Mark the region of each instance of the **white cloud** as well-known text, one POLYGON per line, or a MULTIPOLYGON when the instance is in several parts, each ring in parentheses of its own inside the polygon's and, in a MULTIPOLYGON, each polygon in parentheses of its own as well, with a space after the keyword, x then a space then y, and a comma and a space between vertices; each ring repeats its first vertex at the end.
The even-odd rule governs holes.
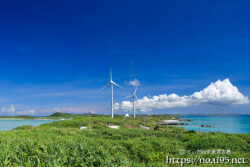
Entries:
POLYGON ((1 107, 1 111, 4 112, 6 111, 6 108, 5 107, 1 107))
POLYGON ((200 103, 202 102, 209 103, 213 104, 232 105, 244 104, 249 102, 248 97, 244 97, 238 90, 237 87, 233 86, 230 82, 229 79, 226 79, 222 81, 218 80, 217 82, 211 84, 203 90, 199 92, 195 92, 194 94, 190 96, 191 101, 194 102, 200 103))
POLYGON ((14 105, 10 105, 10 106, 11 107, 7 108, 3 107, 2 109, 3 112, 3 108, 4 108, 4 111, 10 113, 16 112, 14 111, 16 110, 14 105))
MULTIPOLYGON (((237 105, 242 104, 249 103, 248 97, 243 96, 238 90, 237 87, 233 86, 230 82, 229 79, 226 79, 222 81, 218 80, 217 82, 213 83, 212 83, 207 87, 199 92, 195 92, 195 93, 189 96, 179 96, 175 94, 174 93, 169 95, 165 94, 157 96, 149 97, 146 96, 141 99, 137 100, 135 103, 137 109, 141 111, 150 111, 153 109, 159 109, 179 107, 184 107, 192 105, 197 105, 203 103, 213 104, 228 105, 237 105)), ((132 103, 129 101, 123 101, 120 106, 116 104, 120 109, 125 110, 131 110, 132 108, 132 103)), ((118 107, 115 108, 118 109, 118 107)))
POLYGON ((22 115, 31 115, 35 114, 35 110, 32 109, 30 110, 16 111, 16 109, 14 105, 12 104, 8 107, 1 107, 1 111, 6 114, 9 115, 17 115, 15 114, 22 115))
POLYGON ((35 114, 35 110, 27 110, 25 111, 18 111, 17 114, 22 115, 34 115, 35 114))
MULTIPOLYGON (((160 109, 176 107, 184 107, 189 105, 189 100, 188 96, 183 96, 181 97, 175 94, 169 94, 171 95, 162 94, 164 95, 154 96, 151 98, 150 98, 146 96, 142 98, 144 99, 140 99, 135 102, 136 108, 140 110, 141 111, 149 111, 153 109, 153 108, 160 109)), ((132 103, 128 101, 123 101, 121 104, 121 109, 124 110, 131 110, 132 108, 132 103)))
POLYGON ((113 106, 114 110, 118 110, 120 106, 119 103, 115 103, 113 106))
POLYGON ((133 81, 129 81, 129 83, 127 84, 137 87, 135 86, 140 86, 141 85, 139 80, 135 79, 133 81))

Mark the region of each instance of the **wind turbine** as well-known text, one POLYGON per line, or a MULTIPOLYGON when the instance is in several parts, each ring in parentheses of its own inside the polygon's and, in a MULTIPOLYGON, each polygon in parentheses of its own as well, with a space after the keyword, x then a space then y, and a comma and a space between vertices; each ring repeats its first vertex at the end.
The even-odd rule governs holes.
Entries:
POLYGON ((133 117, 135 118, 136 117, 135 112, 135 106, 134 101, 135 103, 135 97, 138 101, 138 97, 136 95, 137 87, 136 87, 134 92, 133 92, 131 96, 127 96, 126 98, 132 97, 133 103, 133 117))
POLYGON ((112 70, 110 67, 110 79, 109 83, 99 90, 100 91, 107 87, 107 86, 111 85, 111 118, 114 118, 113 105, 113 85, 115 85, 121 88, 122 88, 122 87, 115 83, 112 79, 112 70))

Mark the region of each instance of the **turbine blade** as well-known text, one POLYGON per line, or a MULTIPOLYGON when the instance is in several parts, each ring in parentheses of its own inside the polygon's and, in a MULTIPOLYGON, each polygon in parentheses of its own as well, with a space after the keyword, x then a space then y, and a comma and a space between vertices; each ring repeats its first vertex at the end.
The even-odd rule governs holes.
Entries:
POLYGON ((112 68, 110 66, 110 81, 112 81, 112 68))
POLYGON ((124 88, 120 86, 114 82, 113 83, 113 84, 121 88, 124 88))
POLYGON ((98 90, 98 92, 102 91, 102 90, 111 84, 112 83, 109 83, 103 87, 102 88, 98 90))
POLYGON ((137 88, 138 87, 135 87, 134 96, 136 94, 137 88))
POLYGON ((126 96, 125 98, 134 97, 132 96, 126 96))
POLYGON ((138 101, 138 98, 135 94, 135 97, 138 101))

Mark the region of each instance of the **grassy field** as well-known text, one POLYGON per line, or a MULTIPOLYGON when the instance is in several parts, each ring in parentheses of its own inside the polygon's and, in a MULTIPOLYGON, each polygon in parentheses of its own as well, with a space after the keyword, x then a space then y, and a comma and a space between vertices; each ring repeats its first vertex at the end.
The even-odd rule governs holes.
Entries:
MULTIPOLYGON (((166 126, 154 124, 160 120, 165 119, 165 116, 156 116, 146 117, 146 121, 143 117, 138 117, 134 122, 132 118, 125 118, 121 116, 117 116, 112 120, 107 116, 96 115, 91 117, 91 130, 79 130, 80 126, 89 126, 90 118, 88 115, 82 116, 77 115, 70 120, 58 121, 36 127, 28 126, 19 127, 13 130, 5 132, 0 132, 0 166, 65 166, 182 166, 179 164, 166 164, 166 156, 174 158, 194 158, 197 156, 207 158, 223 157, 236 158, 246 158, 250 157, 250 134, 203 133, 199 134, 193 131, 190 131, 180 128, 169 126, 166 133, 166 126), (212 154, 187 154, 188 150, 195 152, 198 150, 231 150, 231 154, 218 155, 212 154), (112 129, 108 128, 108 124, 119 125, 120 129, 112 129), (139 124, 144 125, 144 119, 146 127, 150 127, 150 130, 139 129, 139 124), (182 149, 186 151, 186 154, 181 155, 180 152, 182 149)), ((230 166, 222 164, 197 164, 200 166, 230 166)), ((246 164, 236 164, 231 166, 250 166, 248 160, 246 164)), ((195 166, 186 164, 183 166, 195 166)))

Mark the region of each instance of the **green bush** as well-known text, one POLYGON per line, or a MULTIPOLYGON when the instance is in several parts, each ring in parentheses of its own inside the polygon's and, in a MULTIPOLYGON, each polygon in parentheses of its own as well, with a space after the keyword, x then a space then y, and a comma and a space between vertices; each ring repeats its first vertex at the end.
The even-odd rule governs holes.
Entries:
POLYGON ((187 144, 187 149, 195 151, 195 150, 202 149, 212 149, 210 148, 219 149, 228 149, 236 151, 249 151, 249 144, 245 141, 242 139, 235 136, 226 136, 228 137, 216 135, 214 136, 210 136, 205 138, 201 138, 194 140, 189 141, 187 144))
MULTIPOLYGON (((231 149, 236 157, 249 157, 249 134, 243 135, 239 134, 209 133, 203 133, 200 135, 177 127, 169 126, 167 132, 163 126, 153 130, 146 130, 133 128, 127 124, 132 125, 133 119, 124 119, 124 117, 118 116, 112 121, 106 116, 94 116, 91 118, 92 124, 92 130, 79 130, 80 126, 88 126, 89 122, 89 117, 83 116, 76 116, 72 120, 58 121, 37 127, 27 126, 23 126, 11 131, 4 132, 0 132, 0 166, 68 166, 127 166, 165 166, 165 157, 180 157, 179 150, 182 149, 196 150, 201 149, 231 149), (110 124, 120 125, 120 129, 111 129, 107 127, 110 124)), ((147 126, 154 128, 155 123, 160 119, 155 116, 151 117, 147 117, 147 126)), ((135 122, 136 128, 143 118, 139 118, 135 122)))

